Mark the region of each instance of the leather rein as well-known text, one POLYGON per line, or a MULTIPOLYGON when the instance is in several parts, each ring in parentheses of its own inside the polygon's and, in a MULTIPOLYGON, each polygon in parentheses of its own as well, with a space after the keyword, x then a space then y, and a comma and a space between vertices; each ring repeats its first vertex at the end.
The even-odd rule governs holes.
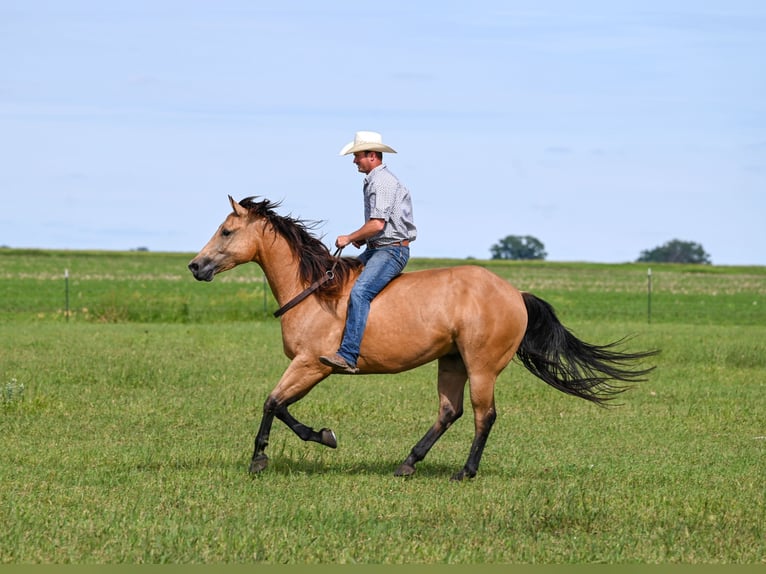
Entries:
POLYGON ((338 248, 333 256, 335 260, 331 268, 325 272, 325 275, 313 283, 307 288, 273 313, 274 317, 279 317, 297 305, 318 289, 325 283, 335 278, 334 272, 339 260, 343 248, 338 248))

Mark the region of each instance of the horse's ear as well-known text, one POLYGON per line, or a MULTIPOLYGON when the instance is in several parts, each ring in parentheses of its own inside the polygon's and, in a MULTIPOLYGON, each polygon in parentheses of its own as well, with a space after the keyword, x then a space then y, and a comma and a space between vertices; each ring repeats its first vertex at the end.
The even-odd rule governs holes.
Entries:
POLYGON ((235 201, 231 195, 229 195, 228 198, 235 214, 239 216, 244 216, 247 212, 247 210, 240 205, 239 204, 239 203, 235 201))

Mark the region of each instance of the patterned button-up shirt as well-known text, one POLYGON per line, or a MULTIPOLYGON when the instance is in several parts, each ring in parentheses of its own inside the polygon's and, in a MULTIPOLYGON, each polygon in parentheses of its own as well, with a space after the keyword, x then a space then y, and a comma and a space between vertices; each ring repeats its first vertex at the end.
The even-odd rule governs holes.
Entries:
POLYGON ((385 226, 383 230, 368 240, 368 244, 379 246, 408 240, 413 242, 418 234, 414 223, 412 203, 409 191, 383 163, 371 171, 365 176, 363 189, 365 221, 372 219, 381 219, 385 221, 385 226))

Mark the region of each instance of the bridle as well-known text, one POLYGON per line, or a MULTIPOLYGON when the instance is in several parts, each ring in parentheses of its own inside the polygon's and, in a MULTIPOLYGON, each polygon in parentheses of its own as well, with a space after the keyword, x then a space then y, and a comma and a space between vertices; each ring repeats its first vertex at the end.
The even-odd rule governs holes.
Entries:
POLYGON ((273 313, 274 317, 279 317, 297 305, 318 289, 324 284, 334 279, 335 275, 334 272, 337 265, 340 260, 340 255, 343 249, 342 247, 337 249, 333 255, 334 261, 332 267, 318 280, 313 283, 307 288, 276 311, 273 313))

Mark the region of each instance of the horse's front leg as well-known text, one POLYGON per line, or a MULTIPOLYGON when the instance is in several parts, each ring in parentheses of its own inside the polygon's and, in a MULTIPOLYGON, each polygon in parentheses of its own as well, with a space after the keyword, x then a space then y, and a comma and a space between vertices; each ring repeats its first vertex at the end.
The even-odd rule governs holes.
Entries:
POLYGON ((315 360, 303 360, 296 358, 291 363, 272 392, 264 403, 262 420, 255 438, 255 447, 249 470, 252 475, 262 471, 268 466, 268 456, 264 453, 268 444, 273 420, 275 416, 284 423, 303 440, 311 440, 332 448, 337 446, 335 434, 329 429, 323 429, 316 431, 296 420, 287 410, 287 406, 301 399, 318 383, 329 375, 331 370, 322 366, 315 360))
POLYGON ((276 409, 276 417, 283 422, 300 438, 304 441, 313 441, 332 448, 337 448, 337 440, 335 434, 331 429, 325 428, 318 431, 299 422, 288 412, 286 405, 282 405, 276 409))
POLYGON ((268 445, 271 428, 275 414, 276 409, 273 398, 270 396, 264 404, 261 422, 255 440, 255 447, 249 470, 250 475, 260 472, 266 468, 268 464, 268 457, 265 453, 265 450, 268 445))

